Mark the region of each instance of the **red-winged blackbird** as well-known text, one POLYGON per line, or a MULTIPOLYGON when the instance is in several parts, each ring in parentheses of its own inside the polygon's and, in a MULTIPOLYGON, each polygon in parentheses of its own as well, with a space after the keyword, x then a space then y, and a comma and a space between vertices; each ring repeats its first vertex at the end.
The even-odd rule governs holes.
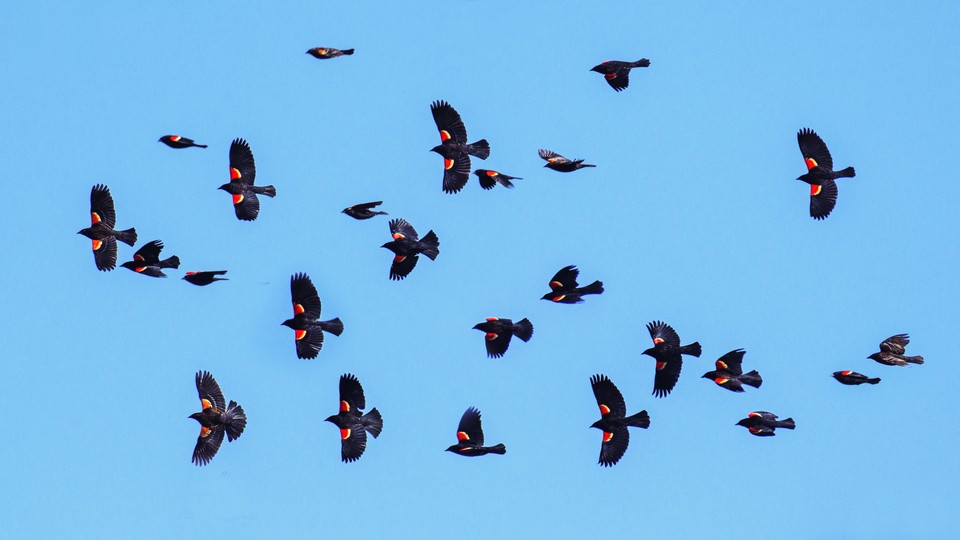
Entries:
POLYGON ((241 220, 250 221, 256 220, 260 209, 260 204, 257 194, 275 197, 276 191, 275 186, 255 186, 256 169, 253 155, 248 143, 244 139, 237 138, 232 142, 229 155, 230 163, 230 182, 222 185, 218 188, 231 194, 237 218, 241 220))
POLYGON ((641 353, 653 357, 656 361, 656 370, 653 395, 662 398, 670 393, 678 381, 682 367, 682 355, 690 355, 698 358, 701 353, 701 345, 697 342, 687 345, 681 346, 679 336, 672 327, 660 321, 653 321, 646 325, 655 346, 646 350, 641 353))
POLYGON ((735 424, 748 428, 751 434, 758 436, 775 436, 775 428, 795 429, 795 421, 791 418, 780 421, 776 415, 772 413, 764 411, 756 411, 748 414, 748 417, 740 420, 735 424))
POLYGON ((493 170, 479 169, 474 171, 474 174, 478 176, 481 187, 486 190, 492 189, 497 184, 498 184, 511 189, 515 186, 510 180, 519 179, 523 178, 510 176, 493 170))
POLYGON ((628 426, 638 427, 646 429, 650 424, 650 419, 647 411, 643 410, 632 416, 626 418, 626 405, 621 393, 609 378, 601 374, 595 374, 590 380, 595 397, 601 413, 601 419, 590 426, 600 429, 603 433, 599 462, 602 466, 608 467, 615 465, 625 453, 629 444, 629 437, 628 426))
POLYGON ((77 232, 92 240, 92 247, 97 268, 102 271, 109 271, 115 268, 117 257, 117 239, 131 246, 136 243, 137 235, 135 228, 120 231, 114 230, 116 219, 114 203, 108 187, 104 185, 98 184, 92 187, 91 196, 91 226, 77 232))
POLYGON ((321 47, 309 49, 306 53, 318 59, 326 59, 333 58, 345 55, 353 55, 355 50, 354 48, 341 50, 333 48, 321 47))
POLYGON ((806 165, 809 171, 796 179, 810 184, 810 216, 817 220, 826 219, 835 206, 838 192, 834 179, 844 177, 855 177, 855 171, 853 167, 848 167, 840 171, 834 171, 831 154, 822 139, 812 130, 808 128, 802 128, 797 135, 798 143, 806 165))
POLYGON ((295 331, 295 342, 298 359, 311 359, 316 358, 323 345, 323 331, 328 332, 336 336, 340 336, 344 328, 340 319, 336 318, 326 321, 319 321, 321 310, 321 303, 316 289, 309 277, 304 273, 297 273, 292 275, 290 284, 293 307, 294 317, 281 323, 295 331))
POLYGON ((344 209, 342 212, 343 213, 358 220, 362 220, 369 219, 377 215, 388 215, 387 212, 377 211, 370 210, 380 205, 383 201, 375 201, 366 203, 354 205, 344 209))
POLYGON ((209 372, 201 371, 196 374, 195 381, 202 407, 202 411, 189 416, 201 424, 200 433, 193 453, 192 462, 199 466, 208 464, 216 454, 222 442, 225 431, 229 442, 239 438, 244 430, 247 422, 246 416, 242 407, 232 400, 227 404, 219 386, 214 378, 209 372))
POLYGON ((196 144, 192 139, 175 135, 166 135, 161 137, 158 141, 163 143, 172 148, 179 149, 191 147, 207 148, 207 145, 196 144))
POLYGON ((125 262, 121 266, 141 274, 157 278, 163 278, 167 277, 162 271, 163 268, 171 268, 175 269, 179 268, 180 262, 179 257, 173 256, 163 260, 159 260, 159 255, 164 246, 161 240, 155 240, 144 245, 134 254, 133 261, 125 262))
POLYGON ((880 352, 871 354, 868 358, 876 361, 882 364, 893 366, 904 366, 909 363, 918 364, 923 364, 924 360, 923 356, 905 356, 905 348, 910 342, 908 334, 897 334, 886 339, 880 345, 880 352))
POLYGON ((439 241, 437 235, 431 230, 419 241, 416 230, 406 221, 402 219, 394 219, 388 222, 393 240, 381 246, 390 250, 395 254, 389 276, 391 280, 402 280, 411 272, 418 262, 418 254, 422 253, 430 259, 435 260, 439 253, 439 241))
POLYGON ((463 189, 468 181, 471 166, 470 155, 486 160, 490 153, 489 143, 484 139, 468 144, 466 129, 458 112, 445 101, 439 100, 431 103, 431 111, 440 134, 441 144, 430 149, 444 157, 444 164, 443 191, 447 193, 456 193, 463 189))
POLYGON ((575 304, 583 302, 582 296, 592 294, 600 294, 604 292, 603 283, 598 280, 584 287, 578 287, 577 278, 579 274, 579 270, 573 265, 568 265, 557 272, 550 281, 548 286, 553 290, 540 298, 544 300, 549 300, 556 303, 575 304))
POLYGON ((635 62, 617 61, 605 61, 590 70, 603 74, 606 81, 613 89, 619 92, 628 87, 629 83, 629 74, 631 69, 637 67, 648 67, 650 63, 649 59, 644 58, 635 62))
POLYGON ((847 370, 842 371, 835 371, 832 375, 836 380, 845 385, 858 385, 866 383, 873 385, 877 384, 882 380, 879 378, 870 378, 860 373, 847 370))
POLYGON ((493 358, 498 358, 503 356, 508 348, 511 339, 514 335, 525 342, 529 341, 533 333, 533 324, 525 318, 513 324, 512 319, 488 317, 485 322, 477 324, 472 328, 485 332, 485 344, 488 357, 493 358))
POLYGON ((341 443, 341 458, 343 462, 353 462, 360 458, 366 448, 367 436, 368 431, 375 439, 381 433, 383 426, 382 416, 375 407, 365 414, 361 410, 365 408, 365 399, 363 389, 357 377, 349 373, 340 376, 339 389, 340 402, 338 414, 327 417, 326 421, 333 423, 340 429, 341 443))
POLYGON ((560 172, 570 172, 587 167, 596 167, 596 165, 583 163, 584 159, 570 160, 550 150, 540 149, 538 152, 540 157, 548 162, 544 167, 560 172))
POLYGON ((447 448, 446 451, 453 452, 459 455, 471 457, 480 456, 492 453, 502 455, 506 453, 506 447, 502 443, 488 447, 483 446, 484 442, 484 436, 481 424, 481 414, 479 410, 473 407, 469 407, 462 416, 458 426, 457 436, 458 443, 447 448))
POLYGON ((187 272, 183 279, 197 286, 205 286, 210 284, 215 281, 224 280, 228 280, 228 278, 216 277, 224 274, 228 271, 224 270, 225 271, 195 271, 187 272))
POLYGON ((702 378, 712 379, 719 386, 735 392, 744 392, 742 385, 745 384, 757 388, 761 387, 762 379, 759 373, 755 370, 743 374, 741 365, 745 350, 741 349, 737 349, 726 354, 716 361, 716 370, 705 373, 702 378))

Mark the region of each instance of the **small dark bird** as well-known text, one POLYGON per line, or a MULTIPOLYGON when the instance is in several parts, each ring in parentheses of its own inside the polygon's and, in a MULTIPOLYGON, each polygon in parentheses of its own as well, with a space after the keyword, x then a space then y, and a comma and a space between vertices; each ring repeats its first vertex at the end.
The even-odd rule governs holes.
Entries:
POLYGON ((548 284, 552 291, 542 296, 541 300, 549 300, 555 303, 574 304, 583 302, 582 296, 592 294, 600 294, 604 292, 603 283, 598 280, 584 287, 578 287, 577 279, 579 272, 575 265, 568 265, 557 272, 548 284))
POLYGON ((735 392, 744 392, 743 383, 758 389, 762 383, 762 378, 756 370, 743 374, 741 365, 745 350, 741 349, 737 349, 726 354, 716 361, 716 370, 705 373, 702 378, 712 379, 719 386, 735 392))
POLYGON ((836 380, 845 385, 858 385, 866 383, 873 385, 877 384, 882 380, 879 378, 870 378, 860 373, 847 370, 842 371, 835 371, 832 375, 836 380))
POLYGON ((602 430, 603 434, 599 462, 602 466, 607 467, 615 465, 625 453, 629 444, 629 437, 628 426, 637 427, 645 429, 650 426, 650 417, 645 410, 626 418, 626 405, 621 393, 609 378, 601 374, 595 374, 590 380, 595 397, 601 413, 601 419, 590 426, 602 430))
POLYGON ((365 408, 365 399, 363 389, 357 377, 349 373, 341 376, 339 384, 339 394, 340 398, 339 413, 325 419, 334 424, 340 429, 341 443, 341 460, 346 463, 358 460, 365 451, 367 440, 367 432, 376 439, 382 431, 383 423, 380 413, 375 407, 365 414, 361 410, 365 408))
POLYGON ((163 278, 167 277, 162 271, 163 268, 171 268, 175 269, 179 268, 180 262, 179 257, 173 256, 163 260, 159 260, 159 255, 164 246, 161 240, 155 240, 144 245, 134 254, 133 261, 125 262, 121 266, 138 273, 157 278, 163 278))
POLYGON ((135 228, 120 231, 114 230, 116 219, 114 203, 108 187, 104 185, 98 184, 92 187, 90 208, 91 216, 91 226, 77 232, 92 240, 92 247, 96 265, 99 271, 109 271, 115 268, 117 259, 117 239, 133 247, 137 240, 137 234, 135 228))
POLYGON ((323 345, 323 331, 339 336, 343 333, 344 326, 339 318, 326 321, 319 321, 321 310, 321 302, 316 289, 309 277, 304 273, 297 273, 292 275, 290 284, 293 307, 294 317, 281 323, 295 331, 295 342, 298 359, 311 359, 316 358, 323 345))
POLYGON ((460 455, 471 457, 480 456, 492 453, 502 455, 506 453, 506 449, 505 445, 501 443, 494 446, 487 447, 483 446, 484 442, 484 436, 481 424, 481 414, 479 410, 473 407, 469 407, 462 416, 459 423, 457 435, 458 443, 447 448, 446 451, 453 452, 460 455))
POLYGON ((394 219, 388 222, 393 240, 381 246, 390 250, 395 254, 390 270, 390 280, 402 280, 411 272, 418 262, 418 254, 422 253, 430 259, 435 260, 439 253, 439 241, 437 236, 431 229, 423 239, 419 240, 416 230, 407 222, 402 219, 394 219))
POLYGON ((756 411, 748 414, 748 417, 740 420, 735 424, 748 428, 751 434, 758 436, 774 436, 775 428, 795 429, 795 423, 793 419, 789 418, 779 421, 777 415, 764 411, 756 411))
POLYGON ((244 430, 247 422, 247 418, 242 407, 232 400, 227 404, 220 388, 213 376, 208 371, 199 371, 194 378, 202 406, 202 411, 188 416, 201 424, 200 433, 192 457, 192 462, 198 466, 206 465, 210 462, 219 450, 225 431, 229 442, 233 441, 240 437, 244 430))
POLYGON ((489 143, 484 139, 468 144, 466 129, 458 112, 445 101, 440 100, 431 103, 431 111, 435 122, 440 134, 441 144, 430 149, 444 157, 444 164, 443 191, 447 193, 458 193, 468 182, 471 166, 470 154, 481 159, 486 159, 490 153, 489 143))
POLYGON ((510 176, 493 170, 479 169, 473 172, 473 174, 477 175, 481 186, 484 190, 492 189, 495 185, 499 184, 507 188, 513 189, 514 185, 510 180, 521 179, 523 178, 510 176))
POLYGON ((256 169, 253 155, 248 143, 244 139, 237 138, 232 142, 229 155, 230 163, 230 182, 222 185, 218 188, 231 194, 237 218, 246 221, 256 220, 260 209, 260 204, 257 194, 265 195, 272 198, 277 194, 274 186, 255 186, 256 169))
POLYGON ((309 49, 306 53, 318 59, 326 59, 333 58, 345 55, 353 55, 355 50, 354 48, 341 50, 333 48, 318 47, 309 49))
POLYGON ((682 367, 682 355, 690 355, 698 358, 701 353, 701 345, 697 342, 687 345, 681 346, 679 336, 672 327, 660 321, 653 321, 646 325, 655 346, 646 350, 642 354, 653 357, 656 361, 656 370, 653 395, 660 398, 664 397, 670 393, 678 381, 682 367))
POLYGON ((826 219, 835 206, 838 194, 837 186, 834 179, 844 177, 855 177, 855 170, 852 166, 839 171, 833 171, 833 164, 831 154, 822 139, 812 130, 808 128, 802 128, 797 135, 798 143, 806 165, 808 169, 807 173, 796 178, 810 185, 810 216, 817 220, 826 219))
POLYGON ((503 356, 508 348, 511 339, 514 335, 525 342, 529 341, 533 333, 533 324, 525 318, 515 323, 510 319, 490 317, 485 322, 477 324, 472 328, 485 332, 485 344, 488 357, 493 358, 498 358, 503 356))
POLYGON ((380 205, 383 201, 375 201, 366 203, 354 205, 344 209, 342 212, 343 213, 358 220, 362 220, 369 219, 377 215, 388 215, 387 212, 377 211, 370 210, 380 205))
POLYGON ((648 67, 650 63, 649 59, 644 58, 635 62, 617 61, 605 61, 590 70, 603 74, 606 81, 613 89, 619 92, 628 87, 629 83, 629 74, 631 69, 637 67, 648 67))
POLYGON ((876 361, 882 364, 893 366, 904 366, 909 363, 918 364, 923 364, 924 360, 923 356, 905 356, 905 348, 910 342, 908 334, 897 334, 886 339, 880 345, 880 352, 871 354, 868 358, 876 361))
POLYGON ((193 139, 188 138, 175 135, 166 135, 161 137, 158 141, 163 143, 172 148, 179 149, 191 147, 207 148, 207 145, 196 144, 193 139))
POLYGON ((224 280, 228 280, 228 278, 216 277, 227 273, 225 269, 224 271, 193 271, 187 272, 183 279, 197 286, 205 286, 210 284, 215 281, 224 280))
POLYGON ((596 165, 583 163, 584 159, 570 160, 550 150, 540 149, 539 152, 540 157, 548 162, 544 167, 560 172, 570 172, 587 167, 596 167, 596 165))

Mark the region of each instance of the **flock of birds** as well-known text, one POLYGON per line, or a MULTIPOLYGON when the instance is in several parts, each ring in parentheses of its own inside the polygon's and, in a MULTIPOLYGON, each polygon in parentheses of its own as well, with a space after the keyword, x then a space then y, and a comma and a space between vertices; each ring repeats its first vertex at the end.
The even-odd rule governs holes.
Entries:
MULTIPOLYGON (((192 460, 196 465, 206 465, 215 457, 225 436, 230 442, 241 436, 248 422, 243 408, 233 400, 227 403, 217 382, 209 372, 201 371, 194 376, 202 410, 189 416, 201 425, 192 460)), ((472 170, 471 156, 485 160, 492 150, 486 138, 468 144, 467 132, 459 113, 448 103, 439 99, 429 106, 442 143, 431 149, 443 157, 442 191, 453 194, 464 189, 472 170)), ((589 379, 602 417, 591 426, 603 431, 599 462, 602 466, 614 466, 626 452, 629 442, 628 427, 648 428, 651 420, 646 410, 627 417, 625 400, 615 384, 604 374, 596 374, 589 379)), ((323 345, 325 332, 339 337, 345 327, 339 318, 321 321, 321 302, 316 288, 305 272, 290 276, 293 317, 280 323, 293 330, 297 358, 316 359, 323 345)), ((383 429, 383 417, 375 407, 365 414, 366 400, 359 378, 348 373, 339 378, 339 412, 325 419, 339 427, 343 462, 359 460, 367 445, 367 434, 376 438, 383 429)), ((853 166, 835 172, 828 147, 814 131, 805 127, 796 135, 807 172, 797 179, 810 185, 810 216, 819 221, 828 217, 837 203, 836 178, 855 177, 853 166)), ((107 272, 116 268, 119 241, 135 247, 138 237, 135 229, 117 230, 115 204, 107 186, 98 183, 92 187, 90 204, 91 226, 78 232, 91 240, 96 269, 107 272)), ((229 181, 218 188, 230 194, 237 219, 255 221, 260 213, 260 195, 272 198, 278 194, 274 185, 255 185, 256 165, 249 144, 237 137, 229 149, 229 181)), ((652 321, 646 326, 654 345, 641 353, 655 359, 654 397, 667 397, 680 379, 683 356, 699 357, 702 351, 699 342, 683 345, 675 329, 662 321, 652 321)), ((389 220, 391 240, 382 246, 394 254, 389 272, 389 280, 403 280, 414 270, 421 254, 433 261, 439 256, 439 238, 432 229, 421 238, 413 226, 402 218, 389 220)), ((488 357, 502 358, 514 336, 527 343, 533 336, 533 325, 526 317, 516 322, 506 318, 491 317, 473 327, 482 332, 488 357)), ((759 389, 763 381, 757 370, 742 372, 744 349, 735 349, 715 360, 715 369, 702 375, 721 387, 734 392, 744 392, 744 385, 759 389)), ((457 442, 446 450, 464 456, 507 453, 503 443, 485 447, 480 410, 470 406, 463 414, 456 432, 457 442)), ((579 270, 572 264, 559 270, 548 282, 550 291, 541 298, 559 304, 581 304, 585 296, 603 294, 604 288, 600 279, 581 287, 578 282, 579 270)), ((180 257, 159 258, 164 242, 155 240, 142 245, 122 267, 154 278, 165 278, 164 269, 179 269, 180 257)), ((867 357, 890 367, 923 363, 923 356, 906 356, 909 335, 899 333, 881 342, 880 351, 867 357)), ((777 428, 795 429, 793 418, 781 420, 774 413, 755 410, 736 423, 757 437, 774 436, 777 428)), ((635 62, 607 61, 593 67, 617 93, 627 88, 631 69, 651 66, 647 58, 635 62)), ((550 150, 539 149, 539 156, 547 162, 545 167, 565 173, 596 166, 581 159, 572 160, 550 150)), ((493 170, 473 169, 483 190, 493 189, 497 185, 513 188, 512 180, 522 179, 493 170)), ((360 221, 388 213, 376 210, 382 200, 350 206, 341 212, 360 221)), ((200 287, 224 280, 225 270, 187 272, 183 279, 200 287)), ((845 385, 876 384, 881 380, 848 370, 833 372, 833 378, 845 385)), ((208 148, 187 137, 167 134, 158 140, 173 149, 208 148)), ((306 52, 319 60, 354 54, 354 50, 317 47, 306 52)))

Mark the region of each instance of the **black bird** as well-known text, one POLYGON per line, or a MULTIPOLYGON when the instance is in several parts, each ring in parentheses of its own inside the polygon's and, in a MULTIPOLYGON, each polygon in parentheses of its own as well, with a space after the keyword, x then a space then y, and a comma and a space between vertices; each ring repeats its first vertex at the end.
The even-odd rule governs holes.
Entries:
POLYGON ((194 378, 202 406, 202 411, 188 416, 201 424, 200 433, 193 453, 192 462, 199 466, 208 464, 216 454, 220 447, 225 432, 230 442, 240 437, 244 430, 247 422, 246 416, 242 407, 232 400, 227 404, 218 383, 210 373, 205 371, 199 371, 194 378))
POLYGON ((836 380, 845 385, 858 385, 866 383, 873 385, 877 384, 882 380, 879 378, 870 378, 860 373, 847 370, 842 371, 835 371, 832 375, 836 380))
POLYGON ((159 255, 164 246, 161 240, 155 240, 144 245, 134 254, 133 261, 125 262, 121 266, 138 273, 157 278, 163 278, 167 277, 161 270, 165 268, 170 268, 177 269, 180 265, 179 257, 173 256, 163 260, 159 260, 159 255))
POLYGON ((868 358, 876 361, 882 364, 893 366, 904 366, 909 363, 918 364, 923 364, 924 360, 923 356, 905 356, 905 348, 910 343, 909 334, 897 334, 886 339, 880 345, 880 352, 871 354, 868 358))
POLYGON ((574 304, 583 302, 582 296, 592 294, 600 294, 604 292, 603 283, 598 280, 584 287, 579 287, 577 280, 579 272, 575 265, 568 265, 557 272, 549 282, 549 286, 552 291, 542 296, 541 300, 549 300, 555 303, 574 304))
POLYGON ((333 48, 324 47, 310 48, 306 53, 318 59, 328 59, 346 55, 353 55, 355 51, 354 48, 341 50, 333 48))
POLYGON ((758 389, 762 383, 762 379, 759 373, 755 369, 745 374, 742 371, 742 360, 746 350, 740 349, 736 349, 726 354, 716 361, 716 369, 706 373, 701 377, 711 379, 719 386, 735 392, 744 392, 743 383, 758 389))
POLYGON ((701 345, 697 342, 687 345, 681 346, 679 336, 672 327, 660 321, 653 321, 646 325, 655 346, 646 350, 642 354, 653 357, 656 361, 656 370, 653 395, 662 398, 670 393, 678 381, 682 367, 682 355, 690 355, 698 358, 701 353, 701 345))
POLYGON ((248 143, 244 139, 237 138, 232 142, 229 153, 230 165, 230 182, 222 185, 218 188, 231 194, 237 218, 246 221, 256 220, 260 209, 260 204, 257 194, 265 195, 272 198, 276 196, 276 190, 274 186, 255 186, 256 169, 254 158, 248 143))
POLYGON ((326 321, 319 321, 321 310, 321 303, 316 289, 309 277, 304 273, 297 273, 291 276, 291 293, 294 317, 281 323, 295 331, 295 342, 298 359, 311 359, 316 358, 323 345, 323 331, 328 332, 336 336, 341 336, 344 327, 339 317, 326 321))
POLYGON ((382 431, 383 423, 381 415, 375 407, 365 414, 361 410, 365 408, 365 399, 363 389, 357 377, 348 373, 340 376, 339 389, 340 402, 338 414, 329 417, 325 420, 334 424, 340 429, 341 443, 341 458, 343 462, 353 462, 360 458, 366 448, 367 432, 376 439, 382 431))
POLYGON ((772 413, 764 411, 755 411, 748 414, 748 417, 740 420, 735 424, 748 428, 751 434, 758 436, 775 436, 775 428, 795 429, 795 423, 792 418, 788 418, 782 421, 778 420, 778 416, 772 413))
POLYGON ((626 418, 626 405, 621 393, 609 378, 601 374, 595 374, 590 380, 595 397, 601 413, 601 419, 590 426, 602 430, 603 434, 601 449, 598 463, 606 467, 615 465, 625 453, 629 444, 629 437, 628 426, 637 427, 645 429, 650 426, 650 419, 647 411, 643 410, 636 414, 626 418))
POLYGON ((802 128, 797 135, 798 143, 806 165, 808 169, 807 173, 796 178, 810 185, 810 216, 817 220, 826 219, 835 206, 838 194, 837 186, 834 179, 844 177, 855 177, 855 170, 852 166, 839 171, 833 171, 833 164, 831 154, 822 139, 812 130, 808 128, 802 128))
POLYGON ((492 453, 502 455, 506 453, 506 449, 505 445, 501 443, 494 446, 487 447, 483 446, 484 442, 484 436, 481 424, 481 414, 479 410, 473 407, 469 407, 462 416, 459 424, 457 433, 458 443, 447 448, 446 451, 453 452, 460 455, 471 457, 480 456, 492 453))
POLYGON ((390 270, 390 280, 402 280, 411 272, 418 262, 418 254, 422 253, 431 260, 435 260, 439 253, 439 240, 436 234, 431 229, 421 241, 416 231, 408 222, 402 219, 394 219, 389 222, 390 230, 393 240, 381 246, 390 250, 395 254, 390 270))
POLYGON ((92 187, 90 208, 91 216, 91 226, 77 232, 92 240, 92 247, 97 268, 101 271, 109 271, 115 268, 117 259, 117 240, 132 246, 137 242, 137 234, 135 228, 119 231, 114 229, 116 222, 116 216, 114 203, 108 187, 104 185, 98 184, 92 187))
POLYGON ((430 149, 444 157, 444 164, 443 191, 447 193, 456 193, 463 189, 468 180, 471 167, 470 154, 481 159, 486 159, 490 153, 489 143, 484 139, 468 144, 466 129, 459 114, 451 105, 439 99, 431 104, 431 111, 435 122, 440 134, 441 144, 430 149))
POLYGON ((473 174, 477 175, 481 186, 485 191, 493 188, 498 184, 511 189, 515 186, 510 180, 521 179, 523 178, 510 176, 493 170, 476 169, 473 174))
POLYGON ((538 152, 540 157, 548 162, 544 167, 560 172, 570 172, 587 167, 596 167, 596 165, 583 163, 584 159, 570 160, 563 156, 549 150, 541 149, 538 152))
POLYGON ((388 215, 388 212, 376 211, 371 210, 371 209, 380 205, 383 201, 376 201, 355 205, 344 209, 342 213, 346 214, 354 219, 361 220, 369 219, 377 215, 388 215))
POLYGON ((228 280, 228 278, 216 277, 228 273, 225 269, 224 271, 193 271, 187 272, 183 279, 197 286, 205 286, 220 280, 228 280))
POLYGON ((498 358, 503 356, 508 348, 511 339, 514 335, 525 342, 529 341, 533 333, 533 324, 525 318, 515 323, 510 319, 490 317, 485 322, 477 324, 472 328, 485 332, 485 344, 488 357, 493 358, 498 358))
POLYGON ((166 135, 161 137, 158 141, 163 143, 172 148, 179 149, 191 147, 207 148, 207 145, 196 144, 192 139, 176 135, 166 135))
POLYGON ((621 61, 606 61, 590 69, 595 72, 603 74, 606 81, 613 89, 619 92, 628 87, 629 83, 629 74, 631 69, 637 67, 647 67, 651 64, 648 59, 644 58, 635 62, 621 61))

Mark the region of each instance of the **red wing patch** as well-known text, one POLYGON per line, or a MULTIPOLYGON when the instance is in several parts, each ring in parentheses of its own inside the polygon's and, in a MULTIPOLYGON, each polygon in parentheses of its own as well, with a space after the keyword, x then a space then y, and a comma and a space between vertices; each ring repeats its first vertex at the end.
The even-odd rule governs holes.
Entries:
POLYGON ((657 361, 656 364, 656 370, 658 371, 662 370, 666 367, 667 363, 668 362, 662 361, 657 361))
POLYGON ((728 365, 724 362, 720 360, 716 360, 716 369, 719 370, 724 370, 728 369, 728 365))
POLYGON ((561 282, 557 281, 552 281, 549 283, 549 287, 554 290, 562 289, 563 288, 563 284, 561 282))
POLYGON ((397 233, 393 233, 392 236, 394 240, 405 238, 406 237, 402 234, 398 232, 397 233))
POLYGON ((806 158, 805 159, 805 163, 808 168, 808 171, 818 166, 818 164, 816 160, 810 157, 806 158))
POLYGON ((181 136, 173 135, 174 136, 170 136, 170 140, 173 142, 177 142, 181 140, 181 136))
POLYGON ((756 412, 752 412, 748 414, 748 417, 761 417, 762 415, 756 412))
POLYGON ((602 416, 610 413, 610 409, 607 405, 603 404, 599 404, 599 408, 602 416))
POLYGON ((444 161, 444 166, 445 170, 448 170, 452 168, 455 162, 455 160, 445 158, 444 161))
POLYGON ((499 320, 498 318, 494 317, 490 317, 485 319, 487 320, 485 321, 494 321, 499 320))
POLYGON ((99 215, 95 212, 91 212, 91 224, 94 225, 102 221, 99 215))
POLYGON ((821 185, 810 184, 810 196, 815 196, 819 195, 822 189, 821 185))
POLYGON ((485 335, 486 340, 491 341, 495 340, 498 338, 498 334, 494 333, 486 333, 486 337, 485 335))
POLYGON ((612 79, 616 78, 617 74, 615 73, 609 73, 604 75, 605 79, 612 79))
POLYGON ((293 305, 293 311, 295 316, 301 314, 305 312, 305 310, 301 304, 295 303, 293 305))
POLYGON ((406 256, 396 255, 394 258, 393 263, 396 264, 397 264, 404 261, 406 258, 406 256))
POLYGON ((340 430, 341 434, 341 438, 344 440, 349 438, 352 434, 352 430, 348 428, 341 428, 340 430))
POLYGON ((318 55, 325 55, 327 52, 327 50, 322 48, 319 48, 315 50, 318 55))
POLYGON ((206 409, 212 407, 212 405, 209 400, 205 399, 201 399, 202 409, 206 409))
POLYGON ((306 330, 295 330, 295 340, 299 341, 303 339, 306 335, 307 334, 306 330))
POLYGON ((841 372, 841 375, 845 376, 849 376, 852 372, 853 371, 846 370, 841 372))
POLYGON ((230 176, 231 180, 233 180, 241 178, 241 174, 238 168, 230 168, 230 176))
POLYGON ((653 339, 653 342, 655 345, 664 342, 664 339, 659 337, 653 339))
POLYGON ((471 440, 466 432, 461 431, 457 433, 457 434, 458 441, 471 440))
POLYGON ((144 257, 138 254, 135 254, 134 256, 134 260, 137 261, 143 261, 145 260, 144 257))
POLYGON ((565 297, 567 295, 561 295, 553 298, 552 301, 557 302, 558 302, 562 301, 565 297))
POLYGON ((714 379, 715 383, 719 385, 723 385, 730 380, 727 378, 718 377, 714 379))
POLYGON ((492 170, 488 170, 487 172, 486 170, 486 175, 492 177, 497 176, 500 174, 497 172, 492 170))
POLYGON ((143 272, 146 268, 147 267, 138 267, 134 270, 138 273, 139 273, 143 272))
POLYGON ((241 194, 234 194, 233 196, 232 194, 233 203, 236 205, 240 204, 244 199, 243 195, 241 194))
POLYGON ((185 273, 187 274, 185 275, 194 275, 198 272, 191 271, 189 271, 185 273))
POLYGON ((603 442, 605 443, 611 441, 613 437, 613 433, 609 432, 604 432, 603 435, 603 442))
POLYGON ((92 247, 93 251, 99 251, 102 246, 103 242, 100 240, 92 240, 92 247))
POLYGON ((210 435, 211 429, 201 426, 200 433, 200 438, 204 438, 210 435))
POLYGON ((349 412, 350 410, 350 406, 348 402, 341 399, 340 404, 340 411, 343 412, 349 412))
POLYGON ((451 138, 451 136, 449 132, 445 130, 440 130, 440 132, 441 142, 445 142, 451 138))

